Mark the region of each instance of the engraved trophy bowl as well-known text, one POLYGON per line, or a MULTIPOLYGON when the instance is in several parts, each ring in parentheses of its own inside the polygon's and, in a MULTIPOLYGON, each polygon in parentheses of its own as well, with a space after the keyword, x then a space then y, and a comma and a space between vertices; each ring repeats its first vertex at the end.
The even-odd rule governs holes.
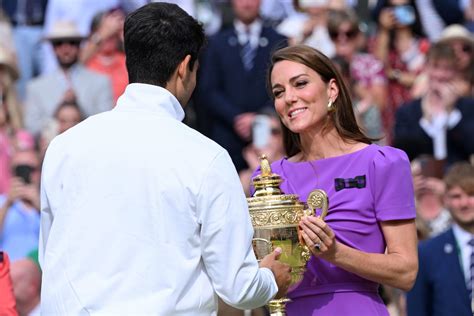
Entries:
MULTIPOLYGON (((252 179, 255 190, 253 196, 247 199, 250 215, 254 229, 253 248, 258 261, 278 247, 283 249, 279 261, 289 264, 292 268, 292 278, 290 287, 301 280, 311 253, 307 246, 299 238, 299 221, 304 216, 319 215, 322 219, 326 216, 329 204, 327 194, 322 190, 314 190, 308 196, 306 205, 300 201, 297 194, 284 194, 279 187, 282 181, 281 177, 277 174, 272 173, 270 165, 265 155, 260 158, 261 174, 252 179)), ((271 316, 286 316, 285 304, 291 300, 287 298, 271 300, 268 305, 271 316)))

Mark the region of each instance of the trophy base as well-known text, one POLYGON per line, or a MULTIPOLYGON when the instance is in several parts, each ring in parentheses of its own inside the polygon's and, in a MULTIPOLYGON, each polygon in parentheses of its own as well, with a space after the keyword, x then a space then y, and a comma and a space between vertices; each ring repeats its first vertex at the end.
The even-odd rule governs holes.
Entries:
POLYGON ((287 298, 281 298, 283 299, 279 299, 271 300, 268 305, 270 316, 286 316, 286 309, 285 307, 286 303, 290 302, 291 300, 287 298))

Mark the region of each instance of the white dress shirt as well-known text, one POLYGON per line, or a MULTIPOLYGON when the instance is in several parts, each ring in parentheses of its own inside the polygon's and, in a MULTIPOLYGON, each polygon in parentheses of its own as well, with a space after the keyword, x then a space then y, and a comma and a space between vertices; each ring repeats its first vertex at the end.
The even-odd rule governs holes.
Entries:
POLYGON ((242 309, 262 306, 276 294, 277 288, 272 272, 265 268, 259 268, 251 244, 253 233, 245 197, 238 176, 226 151, 218 145, 182 123, 184 112, 176 98, 166 90, 156 86, 141 84, 130 84, 113 110, 93 116, 54 139, 48 149, 43 166, 41 194, 42 203, 41 210, 40 261, 43 273, 41 310, 43 315, 216 315, 216 293, 229 304, 242 309))

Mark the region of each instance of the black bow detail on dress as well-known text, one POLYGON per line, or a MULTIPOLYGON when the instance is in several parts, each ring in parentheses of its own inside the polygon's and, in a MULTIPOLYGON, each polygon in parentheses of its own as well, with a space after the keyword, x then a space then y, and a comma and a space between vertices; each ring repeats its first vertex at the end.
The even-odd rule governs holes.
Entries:
POLYGON ((363 175, 361 176, 357 176, 354 178, 350 178, 346 179, 342 178, 336 178, 335 181, 335 187, 336 191, 339 191, 343 189, 350 188, 356 188, 360 189, 366 187, 366 177, 367 176, 363 175))

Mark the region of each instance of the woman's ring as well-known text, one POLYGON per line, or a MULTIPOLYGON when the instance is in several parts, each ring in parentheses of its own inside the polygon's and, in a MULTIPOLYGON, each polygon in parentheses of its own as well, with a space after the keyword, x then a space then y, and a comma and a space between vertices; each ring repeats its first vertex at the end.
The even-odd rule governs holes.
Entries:
POLYGON ((319 251, 320 251, 321 243, 319 242, 314 244, 314 248, 319 251))

